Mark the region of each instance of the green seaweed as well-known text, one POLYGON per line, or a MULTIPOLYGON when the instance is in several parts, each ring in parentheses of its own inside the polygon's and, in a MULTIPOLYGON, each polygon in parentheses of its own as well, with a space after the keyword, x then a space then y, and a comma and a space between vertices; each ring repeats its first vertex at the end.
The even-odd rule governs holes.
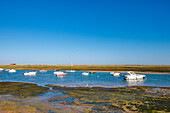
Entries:
POLYGON ((46 85, 54 89, 53 93, 60 93, 64 95, 53 97, 49 99, 41 101, 34 101, 33 102, 34 98, 41 96, 39 94, 52 91, 48 89, 49 88, 38 86, 35 84, 26 83, 8 82, 0 82, 0 95, 2 95, 0 98, 0 112, 38 112, 71 112, 69 111, 76 112, 134 112, 170 112, 170 98, 169 91, 170 93, 170 88, 162 87, 157 88, 157 87, 142 86, 120 87, 115 88, 93 87, 83 87, 85 86, 77 87, 63 87, 52 85, 46 85), (60 89, 56 92, 55 89, 60 89))
MULTIPOLYGON (((65 93, 69 94, 70 97, 74 97, 75 98, 73 102, 73 104, 79 105, 86 104, 90 104, 94 105, 94 109, 97 111, 104 111, 109 112, 117 110, 128 112, 151 112, 160 111, 169 112, 170 110, 170 99, 169 94, 165 95, 161 93, 163 92, 153 93, 155 92, 149 92, 149 90, 151 90, 155 88, 156 87, 138 86, 127 87, 115 88, 104 88, 96 87, 92 88, 86 87, 76 87, 72 88, 68 87, 62 87, 50 85, 47 85, 53 87, 53 89, 60 89, 64 90, 63 93, 65 93)), ((166 90, 170 91, 169 88, 159 88, 162 90, 166 90)))
POLYGON ((38 86, 35 84, 26 83, 10 82, 0 82, 0 95, 3 95, 8 94, 20 97, 34 96, 42 93, 48 91, 48 88, 44 87, 38 86))

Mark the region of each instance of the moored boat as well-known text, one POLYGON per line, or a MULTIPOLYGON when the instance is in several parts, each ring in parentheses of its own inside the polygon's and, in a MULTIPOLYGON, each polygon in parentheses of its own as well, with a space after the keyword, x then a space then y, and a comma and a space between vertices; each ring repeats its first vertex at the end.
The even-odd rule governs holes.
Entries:
POLYGON ((11 69, 7 71, 10 73, 15 73, 17 71, 15 69, 11 69))
POLYGON ((110 72, 111 76, 112 75, 116 72, 110 72))
POLYGON ((94 71, 90 71, 90 74, 94 74, 95 72, 94 71))
POLYGON ((9 71, 11 69, 5 69, 5 71, 9 71))
POLYGON ((111 75, 115 76, 119 76, 121 74, 117 72, 110 72, 111 75))
POLYGON ((66 76, 68 74, 60 71, 56 71, 58 72, 54 72, 54 75, 59 76, 66 76))
POLYGON ((0 68, 0 71, 3 71, 3 68, 0 68))
POLYGON ((33 76, 35 76, 37 72, 35 71, 31 72, 24 72, 24 75, 33 76))
POLYGON ((86 76, 90 74, 87 72, 83 72, 82 75, 86 75, 86 76))
POLYGON ((75 70, 68 70, 65 72, 75 72, 75 70))
POLYGON ((125 75, 124 74, 124 79, 127 80, 134 80, 141 79, 145 79, 145 76, 147 75, 142 75, 134 73, 133 71, 126 72, 129 74, 125 75))
POLYGON ((46 70, 40 70, 37 72, 45 73, 48 71, 46 70))

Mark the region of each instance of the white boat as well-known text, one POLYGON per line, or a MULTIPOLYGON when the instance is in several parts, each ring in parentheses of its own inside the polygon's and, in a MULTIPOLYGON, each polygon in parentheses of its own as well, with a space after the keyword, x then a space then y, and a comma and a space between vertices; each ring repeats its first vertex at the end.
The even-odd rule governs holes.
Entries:
POLYGON ((66 72, 75 72, 77 70, 72 70, 72 61, 70 67, 71 69, 70 70, 66 70, 66 72))
POLYGON ((39 72, 44 73, 48 72, 46 71, 48 70, 39 70, 39 72))
POLYGON ((68 70, 65 72, 75 72, 75 70, 68 70))
POLYGON ((7 72, 11 73, 15 73, 17 71, 15 69, 11 69, 7 72))
POLYGON ((119 76, 121 74, 117 72, 116 73, 115 71, 114 76, 119 76))
POLYGON ((117 72, 110 72, 111 75, 115 76, 119 76, 121 74, 117 72))
POLYGON ((5 71, 9 71, 11 69, 5 69, 5 71))
POLYGON ((116 72, 110 72, 111 76, 112 75, 116 72))
POLYGON ((87 72, 83 72, 82 75, 86 75, 86 76, 90 74, 87 72))
POLYGON ((33 76, 35 76, 37 72, 35 71, 33 72, 24 72, 24 75, 33 76))
POLYGON ((124 79, 127 80, 134 80, 141 79, 145 79, 145 76, 147 75, 142 75, 134 73, 133 71, 129 71, 128 73, 127 71, 128 75, 124 75, 124 79))
POLYGON ((59 76, 66 76, 68 74, 60 71, 56 71, 55 73, 54 71, 54 75, 59 76))
POLYGON ((0 71, 3 71, 3 68, 0 68, 0 71))

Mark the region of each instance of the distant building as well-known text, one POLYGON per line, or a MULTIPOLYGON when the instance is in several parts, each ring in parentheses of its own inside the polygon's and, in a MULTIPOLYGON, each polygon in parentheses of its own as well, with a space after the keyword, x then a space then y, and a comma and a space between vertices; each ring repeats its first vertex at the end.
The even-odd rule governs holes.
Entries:
POLYGON ((16 63, 11 63, 13 64, 9 64, 12 65, 16 65, 16 63))

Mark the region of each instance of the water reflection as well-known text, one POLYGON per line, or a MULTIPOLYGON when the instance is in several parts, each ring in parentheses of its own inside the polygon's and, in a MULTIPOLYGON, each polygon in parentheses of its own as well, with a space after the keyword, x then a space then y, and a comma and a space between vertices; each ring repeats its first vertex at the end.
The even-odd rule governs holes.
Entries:
POLYGON ((61 80, 62 82, 64 77, 65 76, 57 76, 57 78, 61 80))
POLYGON ((143 85, 145 81, 144 79, 139 79, 137 80, 126 80, 129 86, 130 84, 130 86, 137 85, 143 85))

